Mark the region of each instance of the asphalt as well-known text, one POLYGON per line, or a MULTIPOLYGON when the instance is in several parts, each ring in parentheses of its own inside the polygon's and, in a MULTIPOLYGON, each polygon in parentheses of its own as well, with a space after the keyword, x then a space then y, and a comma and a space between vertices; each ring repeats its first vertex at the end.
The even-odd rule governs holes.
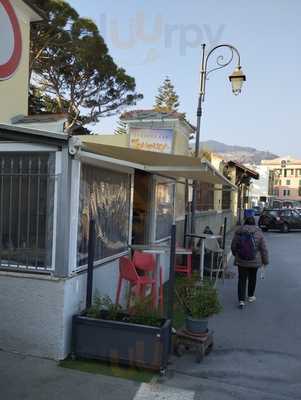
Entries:
MULTIPOLYGON (((266 273, 265 279, 258 282, 256 303, 250 304, 243 311, 237 308, 236 288, 237 282, 235 277, 219 284, 220 294, 224 309, 222 313, 210 320, 210 326, 214 331, 215 348, 201 364, 197 364, 193 354, 185 354, 182 358, 173 357, 166 377, 155 383, 141 385, 132 381, 60 368, 53 361, 21 356, 0 351, 0 398, 6 400, 64 400, 68 399, 111 400, 177 399, 186 400, 296 400, 301 398, 301 320, 300 315, 301 293, 301 233, 282 234, 270 232, 266 234, 271 254, 271 263, 266 273)), ((235 273, 235 266, 230 269, 235 273)))
MULTIPOLYGON (((180 359, 174 358, 171 368, 174 376, 164 382, 169 385, 189 389, 196 392, 196 399, 217 400, 239 399, 246 400, 255 398, 258 400, 301 399, 301 320, 300 315, 301 293, 301 233, 297 232, 286 234, 281 234, 274 232, 267 232, 266 237, 269 245, 271 262, 265 274, 265 279, 258 281, 256 296, 256 303, 248 304, 245 310, 238 310, 237 305, 237 277, 226 280, 224 284, 220 283, 219 288, 224 309, 222 313, 210 320, 210 327, 214 330, 215 350, 200 364, 196 364, 193 355, 186 355, 180 359)), ((235 272, 235 267, 230 265, 230 269, 235 272)))

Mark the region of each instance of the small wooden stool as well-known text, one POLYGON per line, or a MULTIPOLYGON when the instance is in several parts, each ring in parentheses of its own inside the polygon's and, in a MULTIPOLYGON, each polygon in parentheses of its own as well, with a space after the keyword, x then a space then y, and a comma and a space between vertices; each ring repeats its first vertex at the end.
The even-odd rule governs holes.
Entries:
POLYGON ((213 347, 214 342, 213 341, 213 331, 209 331, 204 334, 194 334, 190 332, 183 328, 177 330, 174 341, 174 352, 177 356, 181 357, 186 351, 194 350, 196 354, 196 362, 199 363, 203 360, 205 356, 209 354, 213 347))

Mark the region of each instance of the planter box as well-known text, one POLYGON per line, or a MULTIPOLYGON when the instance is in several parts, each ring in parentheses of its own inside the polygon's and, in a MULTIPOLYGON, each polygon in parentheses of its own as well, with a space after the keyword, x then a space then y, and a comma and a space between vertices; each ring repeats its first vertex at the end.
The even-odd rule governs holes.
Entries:
POLYGON ((75 315, 73 318, 72 336, 73 334, 73 352, 76 356, 84 358, 97 359, 137 367, 141 367, 156 370, 165 370, 167 366, 171 337, 171 320, 164 320, 161 327, 157 327, 100 319, 96 319, 79 315, 75 315))

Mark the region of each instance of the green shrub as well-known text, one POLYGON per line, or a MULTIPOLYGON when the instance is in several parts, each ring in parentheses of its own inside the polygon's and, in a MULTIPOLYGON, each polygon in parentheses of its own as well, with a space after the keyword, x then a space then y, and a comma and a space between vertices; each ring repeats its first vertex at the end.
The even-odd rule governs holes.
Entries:
POLYGON ((211 283, 207 282, 202 282, 204 283, 195 285, 196 284, 181 285, 177 290, 178 299, 184 308, 186 313, 191 317, 196 319, 200 319, 207 318, 215 314, 218 314, 222 309, 219 299, 217 290, 211 283))
POLYGON ((118 320, 119 316, 122 311, 122 307, 118 304, 113 303, 109 296, 103 296, 95 295, 93 301, 93 305, 86 311, 86 315, 89 317, 94 318, 102 318, 103 311, 105 311, 108 320, 114 320, 112 321, 118 320))
POLYGON ((85 315, 92 318, 102 319, 132 323, 140 325, 156 326, 160 326, 162 323, 162 319, 159 311, 153 308, 152 303, 150 298, 140 299, 136 299, 133 305, 128 313, 124 312, 121 306, 118 304, 113 303, 109 296, 103 296, 95 295, 93 301, 93 305, 86 311, 85 315))

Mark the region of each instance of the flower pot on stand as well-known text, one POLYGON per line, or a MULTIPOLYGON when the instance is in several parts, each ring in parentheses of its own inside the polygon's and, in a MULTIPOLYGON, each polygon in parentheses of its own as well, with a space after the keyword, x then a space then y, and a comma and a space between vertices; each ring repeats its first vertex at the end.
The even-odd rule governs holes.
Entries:
POLYGON ((208 331, 208 319, 197 319, 187 316, 186 317, 185 322, 186 330, 193 334, 199 335, 200 334, 206 334, 208 331))

